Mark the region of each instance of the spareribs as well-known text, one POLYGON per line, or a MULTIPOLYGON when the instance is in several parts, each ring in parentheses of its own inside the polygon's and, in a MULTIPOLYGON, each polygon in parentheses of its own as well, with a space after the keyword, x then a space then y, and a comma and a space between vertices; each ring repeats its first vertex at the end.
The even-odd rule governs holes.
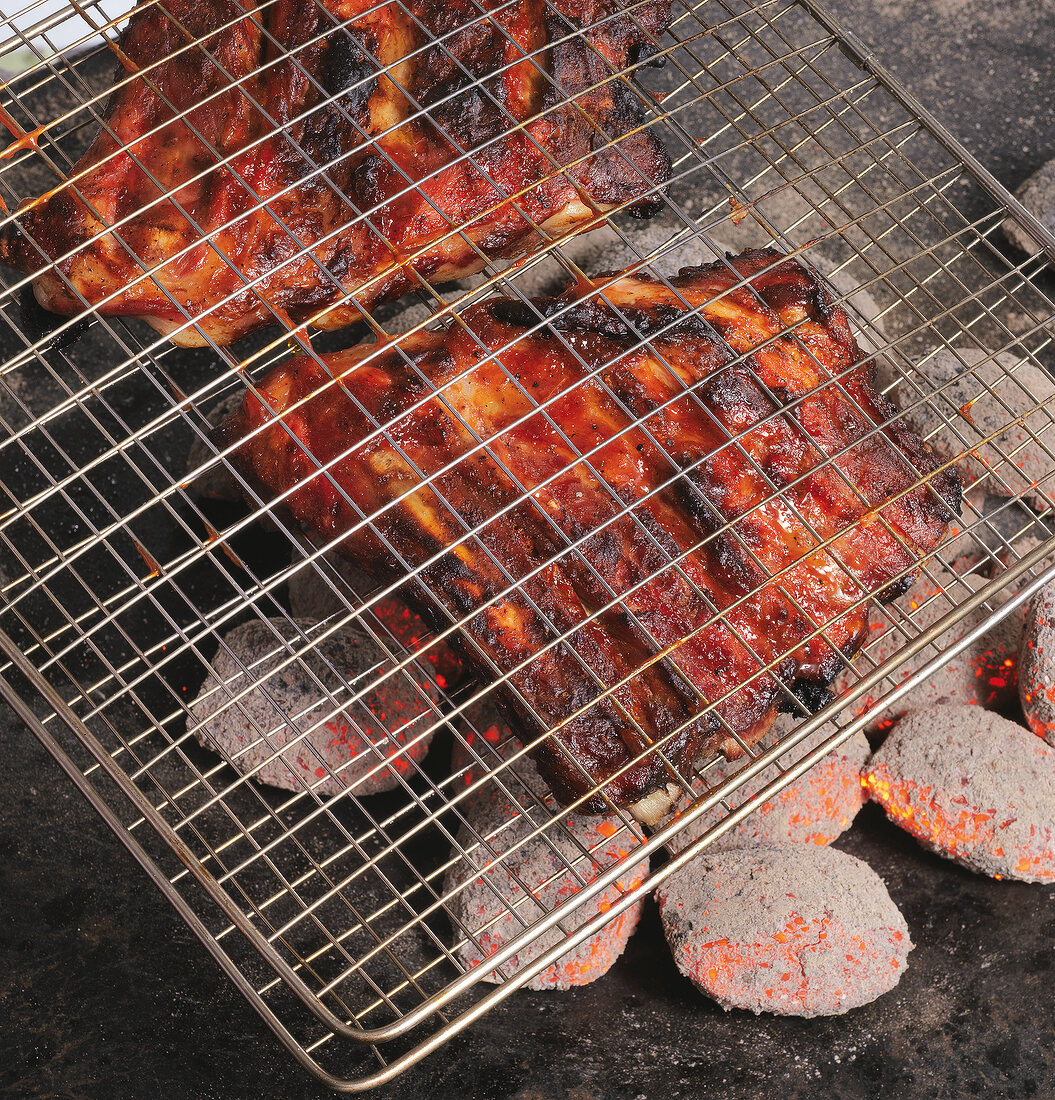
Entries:
POLYGON ((959 482, 897 418, 895 408, 873 388, 874 365, 864 361, 846 318, 812 270, 764 249, 680 273, 671 285, 640 276, 577 284, 560 297, 523 302, 497 296, 465 309, 458 328, 416 333, 382 349, 368 343, 319 361, 300 357, 272 371, 219 431, 237 467, 266 502, 279 499, 297 521, 390 582, 417 570, 419 597, 440 627, 458 621, 465 650, 484 680, 505 678, 497 691, 529 742, 543 737, 535 758, 558 798, 569 802, 600 786, 582 808, 601 812, 608 799, 650 821, 670 806, 671 774, 734 735, 749 743, 765 733, 791 692, 816 707, 831 679, 867 635, 870 598, 890 599, 911 583, 918 559, 940 545, 959 500, 959 482))
POLYGON ((652 52, 669 16, 669 0, 645 0, 627 18, 617 0, 414 0, 376 4, 371 0, 277 0, 257 6, 242 0, 142 0, 119 44, 124 69, 105 109, 106 125, 63 185, 27 206, 0 234, 0 260, 36 277, 33 289, 41 305, 60 314, 77 314, 88 304, 102 314, 141 317, 182 345, 225 344, 268 323, 344 327, 382 301, 481 270, 487 260, 524 254, 544 236, 560 236, 620 205, 648 213, 670 171, 666 151, 647 130, 640 98, 617 73, 652 52))

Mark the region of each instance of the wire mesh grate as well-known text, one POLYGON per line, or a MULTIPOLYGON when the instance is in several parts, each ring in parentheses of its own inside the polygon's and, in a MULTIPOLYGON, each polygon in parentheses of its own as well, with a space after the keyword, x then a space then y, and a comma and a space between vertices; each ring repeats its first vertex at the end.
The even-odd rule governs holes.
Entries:
MULTIPOLYGON (((577 205, 570 225, 534 218, 530 186, 509 192, 488 173, 488 146, 525 125, 455 49, 458 34, 486 28, 505 49, 498 74, 526 73, 545 86, 543 114, 579 103, 550 69, 545 42, 528 49, 504 15, 518 6, 467 4, 447 32, 423 34, 416 55, 469 79, 485 109, 507 113, 496 136, 450 153, 493 188, 482 217, 513 209, 531 238, 514 257, 446 214, 423 176, 404 175, 399 194, 437 221, 432 239, 404 262, 410 303, 368 299, 371 282, 337 274, 276 212, 284 194, 262 198, 235 157, 211 147, 200 178, 223 172, 249 195, 248 213, 273 215, 284 258, 274 270, 248 275, 224 250, 237 218, 197 227, 186 192, 154 184, 152 209, 171 204, 206 236, 225 288, 217 309, 196 311, 172 293, 171 255, 151 266, 135 250, 136 213, 100 222, 80 248, 115 240, 134 269, 126 280, 172 308, 159 330, 84 298, 59 321, 34 304, 31 276, 0 268, 0 525, 4 691, 255 1007, 305 1066, 337 1088, 361 1089, 396 1075, 601 929, 741 816, 727 796, 756 775, 782 787, 1023 599, 1050 573, 1052 401, 1034 382, 1052 367, 1052 241, 823 11, 811 3, 678 2, 657 36, 641 3, 574 28, 557 5, 539 5, 553 44, 628 24, 648 47, 616 69, 589 38, 596 88, 632 100, 636 131, 666 148, 669 179, 650 179, 618 136, 591 122, 594 151, 612 153, 628 182, 624 198, 599 204, 570 165, 533 137, 542 181, 571 186, 577 205), (276 500, 243 483, 212 434, 219 413, 260 392, 267 372, 299 352, 325 374, 319 391, 344 387, 327 354, 369 336, 413 367, 412 338, 442 331, 475 339, 512 388, 524 389, 474 331, 471 307, 497 291, 533 313, 526 333, 555 330, 532 301, 586 280, 615 309, 617 270, 646 275, 675 296, 677 269, 769 245, 822 273, 903 415, 967 464, 963 514, 949 540, 924 560, 921 587, 892 604, 867 591, 856 601, 872 618, 866 645, 817 716, 785 688, 789 721, 755 746, 730 726, 745 765, 720 787, 708 781, 715 753, 681 770, 653 744, 682 803, 679 819, 646 828, 609 799, 603 835, 556 809, 520 743, 489 707, 492 685, 462 675, 462 659, 449 645, 469 617, 433 615, 429 626, 402 602, 408 580, 427 604, 423 570, 383 537, 383 508, 358 518, 403 564, 398 583, 376 581, 334 554, 343 532, 322 539, 275 520, 276 500), (269 279, 310 268, 322 290, 300 311, 279 306, 269 279), (213 322, 233 302, 273 323, 228 347, 213 322), (457 903, 481 871, 497 866, 490 918, 475 925, 457 903), (723 820, 677 857, 664 856, 666 839, 718 807, 723 820), (1031 256, 1008 253, 1000 232, 1007 218, 1025 219, 1041 244, 1031 256), (356 744, 352 784, 319 747, 319 735, 356 744), (521 878, 518 852, 542 844, 550 863, 541 881, 521 878), (462 257, 454 269, 416 263, 438 239, 462 257), (341 640, 351 626, 362 633, 354 676, 341 640), (238 726, 238 741, 220 747, 209 731, 218 720, 238 726), (238 630, 257 639, 251 661, 231 641, 238 630), (659 209, 647 223, 630 209, 644 197, 659 209), (321 332, 338 306, 348 327, 321 332), (368 732, 392 709, 382 737, 368 732), (498 820, 473 807, 503 805, 498 820)), ((34 5, 0 21, 0 62, 17 53, 24 67, 0 89, 0 118, 13 137, 0 162, 4 225, 40 196, 91 182, 78 161, 101 125, 148 177, 151 164, 116 133, 106 104, 116 54, 119 87, 139 82, 164 100, 162 69, 131 65, 110 7, 86 2, 47 16, 34 5)), ((318 29, 292 48, 273 33, 284 7, 274 0, 251 10, 216 4, 216 27, 249 26, 269 44, 263 81, 285 67, 312 83, 311 50, 380 14, 421 30, 424 6, 318 7, 318 29)), ((361 131, 357 144, 321 159, 296 138, 303 169, 286 191, 322 179, 371 236, 390 246, 379 205, 360 209, 335 177, 343 158, 380 149, 377 134, 361 131)), ((457 94, 415 101, 402 63, 360 50, 370 81, 388 80, 403 106, 385 136, 458 107, 457 94)), ((307 132, 314 110, 344 112, 352 84, 318 92, 306 117, 267 123, 260 140, 307 132)), ((568 443, 574 464, 589 468, 627 523, 641 522, 598 473, 596 454, 568 443)), ((187 33, 173 53, 224 67, 205 36, 187 33)), ((225 69, 218 104, 235 83, 256 111, 260 86, 225 69)), ((597 571, 578 543, 551 524, 559 553, 597 571)), ((462 546, 481 546, 480 525, 452 509, 462 546)), ((528 591, 528 579, 498 563, 511 590, 528 591)), ((475 435, 472 448, 499 464, 493 441, 475 435)), ((150 3, 183 27, 184 5, 150 3)), ((39 264, 79 291, 43 248, 39 264)), ((522 506, 534 493, 504 465, 522 506)), ((398 450, 391 421, 370 429, 398 450)), ((572 631, 551 622, 549 645, 567 641, 572 631)), ((208 146, 200 121, 172 108, 208 146)), ((333 465, 315 460, 312 477, 325 481, 333 465)), ((576 653, 604 694, 616 692, 576 653)), ((598 576, 611 604, 628 600, 598 576)), ((199 237, 175 257, 202 255, 199 237)), ((805 344, 794 324, 779 337, 805 344)), ((663 334, 637 334, 643 349, 663 334)))

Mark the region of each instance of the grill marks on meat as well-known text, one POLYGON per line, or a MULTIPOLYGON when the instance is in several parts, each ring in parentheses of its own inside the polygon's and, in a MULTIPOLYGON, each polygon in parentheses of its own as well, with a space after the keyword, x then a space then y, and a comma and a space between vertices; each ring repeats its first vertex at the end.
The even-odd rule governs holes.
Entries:
MULTIPOLYGON (((435 283, 479 271, 487 259, 522 254, 540 242, 536 227, 557 236, 620 204, 633 204, 644 214, 656 207, 654 188, 669 176, 669 161, 661 145, 641 129, 645 113, 627 86, 612 77, 663 31, 670 0, 647 0, 627 19, 614 0, 406 0, 376 5, 370 0, 275 1, 257 9, 236 0, 171 0, 139 7, 121 40, 122 52, 144 75, 122 76, 106 107, 107 125, 74 170, 73 183, 34 203, 0 234, 0 259, 28 273, 60 260, 37 276, 33 287, 40 304, 60 314, 80 313, 83 298, 103 314, 140 316, 164 333, 187 323, 181 305, 211 339, 221 345, 277 320, 336 328, 359 320, 364 310, 420 287, 416 274, 435 283)), ((185 346, 207 342, 190 327, 172 337, 185 346)))
MULTIPOLYGON (((464 329, 414 334, 385 349, 366 344, 318 362, 301 357, 271 372, 220 432, 244 475, 270 500, 280 494, 294 518, 391 582, 420 567, 420 598, 440 622, 463 621, 464 646, 484 676, 507 675, 500 694, 530 740, 556 730, 537 750, 538 765, 558 796, 568 802, 602 783, 605 797, 650 819, 668 807, 666 759, 680 769, 727 738, 729 728, 749 743, 768 730, 789 687, 812 686, 815 699, 867 634, 868 596, 890 597, 910 582, 917 559, 940 545, 960 492, 954 472, 941 469, 923 442, 899 426, 894 408, 879 395, 846 320, 810 269, 765 250, 681 273, 670 288, 643 277, 621 277, 598 294, 597 284, 579 285, 556 299, 522 303, 495 297, 463 311, 464 329)), ((593 795, 586 808, 604 810, 604 797, 593 795)))

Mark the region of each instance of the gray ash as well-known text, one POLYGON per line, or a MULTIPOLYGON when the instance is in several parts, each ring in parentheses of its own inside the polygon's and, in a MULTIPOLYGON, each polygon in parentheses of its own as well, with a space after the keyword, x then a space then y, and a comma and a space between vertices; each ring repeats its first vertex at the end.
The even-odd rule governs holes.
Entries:
MULTIPOLYGON (((858 732, 831 752, 813 768, 762 805, 741 822, 710 844, 709 851, 754 846, 768 847, 787 842, 828 844, 849 828, 865 800, 861 782, 861 772, 870 752, 867 740, 858 732)), ((674 852, 682 850, 725 817, 727 810, 720 804, 702 815, 668 842, 674 852)), ((713 788, 743 768, 745 760, 717 764, 693 784, 697 795, 713 788)), ((731 794, 727 800, 735 810, 779 774, 772 766, 731 794)), ((786 769, 832 734, 832 727, 824 726, 778 760, 780 766, 786 769)), ((775 738, 786 735, 794 720, 789 717, 779 718, 775 738)))
POLYGON ((1039 882, 1055 881, 1055 752, 1026 728, 977 706, 941 706, 913 713, 900 721, 873 757, 865 781, 872 798, 883 807, 889 818, 933 851, 983 874, 1039 882))
POLYGON ((282 640, 302 649, 296 627, 310 637, 314 624, 306 620, 254 620, 233 629, 224 638, 225 645, 214 658, 210 672, 190 711, 200 727, 194 732, 203 745, 221 753, 238 771, 266 784, 289 790, 311 789, 328 797, 350 789, 359 795, 394 789, 426 754, 436 718, 428 703, 436 695, 426 682, 416 686, 405 673, 396 674, 353 705, 349 700, 364 684, 355 680, 368 671, 374 679, 389 668, 383 651, 364 633, 348 629, 335 631, 279 669, 290 656, 282 640))
POLYGON ((839 1014, 872 1001, 896 986, 905 969, 911 944, 906 923, 877 874, 863 862, 837 849, 810 845, 784 845, 778 848, 748 848, 698 856, 661 886, 657 892, 665 934, 679 970, 723 1007, 806 1017, 839 1014))

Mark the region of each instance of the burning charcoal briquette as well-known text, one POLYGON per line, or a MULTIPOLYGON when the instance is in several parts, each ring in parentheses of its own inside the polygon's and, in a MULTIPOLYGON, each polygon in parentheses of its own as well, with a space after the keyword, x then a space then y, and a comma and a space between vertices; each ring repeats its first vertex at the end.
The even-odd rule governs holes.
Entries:
MULTIPOLYGON (((618 862, 626 863, 626 872, 602 893, 574 908, 564 923, 570 931, 611 908, 623 894, 639 885, 648 872, 647 861, 634 862, 630 851, 640 842, 624 825, 609 818, 568 815, 554 819, 560 808, 551 803, 544 807, 520 808, 488 806, 491 812, 470 814, 472 829, 462 827, 458 840, 469 856, 459 858, 446 875, 445 890, 460 889, 448 903, 457 938, 469 935, 455 946, 454 954, 467 968, 482 964, 524 928, 582 889, 579 876, 588 883, 618 862), (484 833, 494 854, 477 842, 473 831, 484 833)), ((606 973, 622 953, 639 920, 642 902, 637 902, 610 920, 602 929, 526 982, 529 989, 564 989, 592 982, 606 973)), ((566 934, 558 926, 535 938, 499 968, 507 978, 564 939, 566 934)), ((493 972, 484 976, 489 981, 499 980, 493 972)))
MULTIPOLYGON (((345 628, 327 636, 280 669, 290 656, 283 639, 300 649, 305 645, 287 619, 253 620, 229 631, 218 653, 203 686, 190 708, 197 738, 206 747, 220 752, 236 769, 262 783, 294 791, 308 787, 327 797, 350 788, 359 795, 394 789, 426 754, 437 718, 428 701, 436 695, 426 682, 416 686, 403 671, 394 675, 353 705, 349 699, 391 666, 379 648, 367 634, 345 628)), ((313 623, 295 619, 296 625, 310 637, 313 623)))
MULTIPOLYGON (((1015 193, 1016 197, 1049 231, 1055 233, 1055 158, 1045 164, 1019 186, 1015 193)), ((1008 217, 1003 224, 1003 231, 1010 244, 1021 251, 1031 254, 1036 253, 1040 247, 1027 230, 1012 217, 1008 217)))
POLYGON ((778 848, 745 848, 700 855, 670 877, 657 891, 664 932, 679 970, 722 1007, 805 1017, 840 1014, 875 1000, 898 984, 912 946, 906 923, 879 876, 863 862, 834 848, 811 845, 785 845, 778 848))
MULTIPOLYGON (((467 967, 475 967, 508 943, 522 928, 580 890, 602 872, 621 862, 627 867, 612 886, 575 908, 563 923, 569 932, 611 907, 627 891, 639 885, 648 874, 648 860, 634 860, 633 850, 642 840, 635 827, 614 816, 561 815, 551 798, 540 805, 547 787, 532 762, 523 756, 499 772, 508 795, 492 779, 464 799, 466 824, 459 831, 458 842, 467 855, 455 851, 455 861, 446 875, 445 890, 460 890, 448 903, 456 938, 454 955, 467 967), (477 837, 489 838, 483 846, 477 837)), ((563 989, 592 982, 606 973, 622 953, 639 920, 643 902, 638 901, 526 983, 530 989, 563 989)), ((476 733, 463 727, 463 735, 474 745, 478 735, 487 739, 478 754, 486 761, 483 768, 467 750, 457 746, 451 770, 466 787, 491 771, 521 746, 494 710, 485 704, 471 712, 476 733)), ((499 968, 507 978, 565 938, 559 926, 538 937, 499 968)), ((494 971, 485 976, 488 981, 499 980, 494 971)))
POLYGON ((1055 426, 1049 406, 1055 394, 1055 382, 1035 364, 1014 354, 1002 353, 993 357, 979 348, 940 349, 920 367, 930 386, 941 391, 905 412, 904 421, 933 447, 942 459, 955 459, 966 485, 983 479, 988 491, 1030 495, 1051 492, 1050 479, 1055 470, 1049 451, 1055 450, 1055 426))
MULTIPOLYGON (((756 846, 771 847, 787 841, 824 845, 830 843, 849 828, 866 799, 861 784, 861 773, 871 751, 863 734, 855 733, 812 768, 711 844, 710 850, 756 846)), ((727 811, 719 805, 695 820, 668 843, 672 851, 681 851, 724 817, 727 811)), ((743 767, 743 759, 733 763, 719 763, 693 784, 697 794, 714 788, 743 767)), ((778 775, 777 770, 771 766, 727 797, 734 810, 778 775)), ((780 766, 786 769, 832 734, 832 727, 823 727, 779 759, 780 766)), ((773 740, 783 736, 792 728, 794 721, 790 716, 781 716, 773 740)))
POLYGON ((1055 585, 1049 583, 1032 599, 1027 616, 1020 658, 1019 687, 1020 699, 1025 717, 1032 731, 1051 745, 1055 745, 1055 585))
POLYGON ((941 706, 914 713, 899 721, 868 766, 865 782, 871 797, 883 807, 888 817, 928 848, 985 875, 1037 882, 1055 881, 1055 752, 1022 726, 975 706, 941 706))
MULTIPOLYGON (((288 581, 288 599, 292 616, 321 622, 333 615, 346 615, 381 587, 376 580, 332 550, 312 563, 306 563, 298 556, 294 558, 295 571, 288 581)), ((436 684, 444 690, 456 683, 462 676, 462 661, 447 642, 428 643, 431 632, 421 616, 397 596, 389 595, 374 603, 371 610, 383 628, 390 633, 395 642, 410 652, 417 652, 423 648, 420 659, 435 671, 436 684)))
POLYGON ((522 752, 523 746, 504 717, 488 697, 468 706, 458 726, 458 736, 454 738, 450 773, 457 778, 454 794, 461 787, 468 788, 483 777, 493 777, 473 793, 469 801, 476 803, 485 798, 502 797, 500 784, 504 785, 518 801, 522 800, 525 789, 543 800, 549 793, 549 789, 530 756, 522 752))
MULTIPOLYGON (((887 680, 849 705, 843 715, 848 718, 870 712, 870 730, 889 728, 897 716, 937 705, 965 703, 989 709, 1002 709, 1013 703, 1017 695, 1018 658, 1025 612, 1016 609, 886 709, 876 709, 876 700, 891 688, 887 680)), ((837 690, 853 685, 864 674, 896 654, 921 633, 987 583, 986 578, 974 573, 958 576, 933 564, 896 606, 902 610, 900 618, 896 611, 873 617, 871 639, 867 641, 865 651, 837 681, 837 690)), ((930 645, 898 667, 890 677, 897 683, 901 683, 935 656, 936 650, 930 645)), ((954 629, 957 637, 982 622, 990 613, 984 605, 963 619, 954 629)))

